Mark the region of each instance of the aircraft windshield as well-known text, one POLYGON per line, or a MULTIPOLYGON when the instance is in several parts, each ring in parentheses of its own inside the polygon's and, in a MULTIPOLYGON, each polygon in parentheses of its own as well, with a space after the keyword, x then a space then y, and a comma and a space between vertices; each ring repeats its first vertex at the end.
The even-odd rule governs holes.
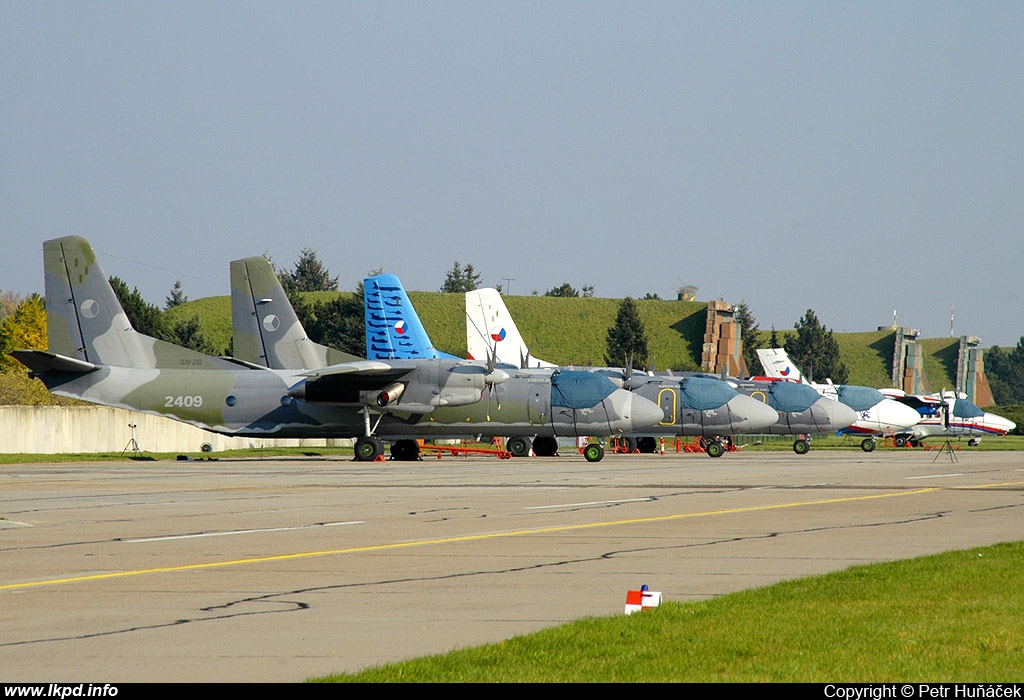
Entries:
POLYGON ((839 385, 837 392, 839 401, 856 411, 863 411, 868 409, 882 401, 884 397, 878 390, 869 387, 863 386, 839 385))
POLYGON ((610 379, 597 373, 591 372, 570 370, 553 371, 551 378, 551 406, 574 409, 590 408, 597 405, 617 389, 610 379))
POLYGON ((696 376, 687 378, 680 382, 680 406, 685 409, 698 410, 709 410, 719 408, 735 396, 738 393, 725 382, 717 379, 696 376))

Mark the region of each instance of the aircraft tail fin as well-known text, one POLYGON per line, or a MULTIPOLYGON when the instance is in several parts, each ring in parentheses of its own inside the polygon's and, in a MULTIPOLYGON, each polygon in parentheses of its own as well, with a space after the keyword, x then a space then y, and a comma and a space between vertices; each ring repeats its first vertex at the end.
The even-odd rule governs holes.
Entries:
POLYGON ((495 289, 487 288, 466 292, 466 319, 467 345, 470 359, 484 360, 493 352, 497 362, 522 368, 533 367, 555 367, 556 365, 531 356, 529 349, 526 345, 499 292, 495 289))
POLYGON ((234 358, 242 362, 269 368, 290 370, 317 369, 339 363, 364 359, 314 342, 308 338, 269 260, 260 256, 231 261, 230 266, 234 358))
POLYGON ((800 371, 790 360, 786 351, 780 347, 773 349, 757 349, 757 354, 766 376, 774 378, 786 379, 801 382, 805 381, 800 371))
POLYGON ((367 355, 367 359, 412 359, 435 358, 462 359, 437 350, 433 345, 398 277, 392 274, 382 274, 364 278, 364 303, 367 355))
POLYGON ((224 361, 145 335, 134 330, 88 241, 78 235, 44 241, 44 265, 48 334, 48 349, 51 354, 91 364, 136 368, 172 368, 207 369, 224 366, 224 361))
POLYGON ((53 372, 76 374, 82 374, 94 371, 99 368, 95 364, 45 351, 32 349, 10 351, 11 355, 17 359, 30 370, 34 373, 42 374, 53 372))

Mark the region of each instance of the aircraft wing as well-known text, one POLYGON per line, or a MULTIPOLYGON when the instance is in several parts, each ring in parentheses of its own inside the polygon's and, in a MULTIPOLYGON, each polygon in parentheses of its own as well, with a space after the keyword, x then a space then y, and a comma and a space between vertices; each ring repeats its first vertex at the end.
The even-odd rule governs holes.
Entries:
POLYGON ((322 377, 348 375, 363 377, 374 377, 383 379, 396 378, 403 376, 415 370, 417 365, 408 361, 391 361, 387 362, 367 360, 353 362, 341 363, 322 368, 309 370, 302 372, 302 376, 311 377, 322 377))
POLYGON ((288 391, 290 396, 310 403, 365 406, 375 412, 419 414, 429 413, 438 407, 467 405, 479 402, 486 387, 506 380, 509 376, 500 370, 493 370, 482 364, 464 361, 454 362, 443 360, 367 360, 337 364, 320 369, 308 370, 298 375, 306 378, 288 391))

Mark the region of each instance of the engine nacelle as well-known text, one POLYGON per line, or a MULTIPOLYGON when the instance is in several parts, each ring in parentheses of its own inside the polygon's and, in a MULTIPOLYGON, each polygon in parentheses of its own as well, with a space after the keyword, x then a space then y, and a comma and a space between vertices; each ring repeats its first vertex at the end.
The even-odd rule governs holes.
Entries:
POLYGON ((377 394, 376 399, 376 405, 382 408, 394 403, 403 393, 405 389, 405 385, 399 382, 396 382, 377 394))

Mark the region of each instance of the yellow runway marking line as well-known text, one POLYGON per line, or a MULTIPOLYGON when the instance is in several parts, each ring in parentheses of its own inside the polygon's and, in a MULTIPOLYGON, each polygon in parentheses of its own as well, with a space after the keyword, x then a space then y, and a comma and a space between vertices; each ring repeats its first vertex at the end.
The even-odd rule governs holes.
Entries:
MULTIPOLYGON (((375 545, 339 549, 297 553, 215 562, 105 573, 0 585, 0 591, 110 579, 150 574, 180 572, 243 565, 277 562, 307 558, 393 550, 407 548, 533 535, 575 531, 605 527, 662 522, 690 518, 756 512, 819 505, 824 505, 926 494, 944 490, 938 487, 910 491, 765 505, 734 508, 631 519, 510 531, 375 545)), ((980 485, 972 488, 990 488, 996 486, 1022 485, 1024 482, 1009 482, 1001 484, 980 485)))

